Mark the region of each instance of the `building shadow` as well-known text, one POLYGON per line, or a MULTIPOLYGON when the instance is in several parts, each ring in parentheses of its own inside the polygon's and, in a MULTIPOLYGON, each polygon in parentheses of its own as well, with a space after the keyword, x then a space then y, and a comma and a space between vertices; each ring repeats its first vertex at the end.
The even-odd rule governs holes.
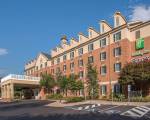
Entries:
POLYGON ((43 115, 37 116, 33 116, 28 114, 24 115, 13 116, 7 117, 8 116, 4 117, 0 117, 0 120, 149 120, 146 118, 133 118, 125 116, 120 116, 119 114, 117 115, 118 114, 112 115, 105 114, 95 113, 89 113, 85 114, 51 114, 47 116, 41 116, 43 115))

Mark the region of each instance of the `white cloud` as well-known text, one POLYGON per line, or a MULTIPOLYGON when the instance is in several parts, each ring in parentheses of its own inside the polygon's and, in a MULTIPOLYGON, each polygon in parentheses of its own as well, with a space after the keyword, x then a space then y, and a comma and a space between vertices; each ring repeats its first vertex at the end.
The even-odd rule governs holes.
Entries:
POLYGON ((0 55, 4 55, 9 53, 8 52, 7 49, 1 48, 0 49, 0 55))
POLYGON ((132 8, 131 15, 129 17, 131 22, 132 21, 146 21, 150 20, 150 6, 140 5, 138 6, 136 6, 132 8))

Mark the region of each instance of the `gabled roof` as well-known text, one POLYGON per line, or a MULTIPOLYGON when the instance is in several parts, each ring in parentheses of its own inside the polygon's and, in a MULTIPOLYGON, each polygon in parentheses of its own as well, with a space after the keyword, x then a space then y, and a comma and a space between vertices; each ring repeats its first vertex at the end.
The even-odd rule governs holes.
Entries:
POLYGON ((46 58, 51 59, 51 55, 43 52, 40 53, 46 57, 46 58))

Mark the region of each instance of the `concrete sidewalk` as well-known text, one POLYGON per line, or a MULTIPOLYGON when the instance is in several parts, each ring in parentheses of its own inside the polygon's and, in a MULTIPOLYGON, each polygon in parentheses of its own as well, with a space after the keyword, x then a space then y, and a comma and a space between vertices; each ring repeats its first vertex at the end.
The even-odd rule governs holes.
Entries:
POLYGON ((86 104, 103 104, 108 105, 106 104, 111 105, 109 104, 114 105, 124 105, 137 106, 141 106, 150 105, 150 102, 114 102, 110 101, 96 100, 89 100, 81 102, 73 103, 65 103, 65 101, 61 101, 61 102, 58 100, 56 100, 56 101, 45 106, 56 107, 63 107, 72 106, 86 104))

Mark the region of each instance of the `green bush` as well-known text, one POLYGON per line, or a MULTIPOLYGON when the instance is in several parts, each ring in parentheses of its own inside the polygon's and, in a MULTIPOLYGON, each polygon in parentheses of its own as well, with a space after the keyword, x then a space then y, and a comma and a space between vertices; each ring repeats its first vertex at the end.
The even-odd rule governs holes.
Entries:
POLYGON ((84 100, 84 98, 82 97, 68 97, 70 98, 66 98, 66 102, 69 103, 76 102, 80 102, 84 100))
POLYGON ((150 96, 147 96, 143 98, 142 101, 145 102, 150 102, 150 96))
POLYGON ((59 100, 63 98, 64 97, 60 94, 54 94, 52 95, 47 95, 46 98, 49 99, 54 99, 59 100))

